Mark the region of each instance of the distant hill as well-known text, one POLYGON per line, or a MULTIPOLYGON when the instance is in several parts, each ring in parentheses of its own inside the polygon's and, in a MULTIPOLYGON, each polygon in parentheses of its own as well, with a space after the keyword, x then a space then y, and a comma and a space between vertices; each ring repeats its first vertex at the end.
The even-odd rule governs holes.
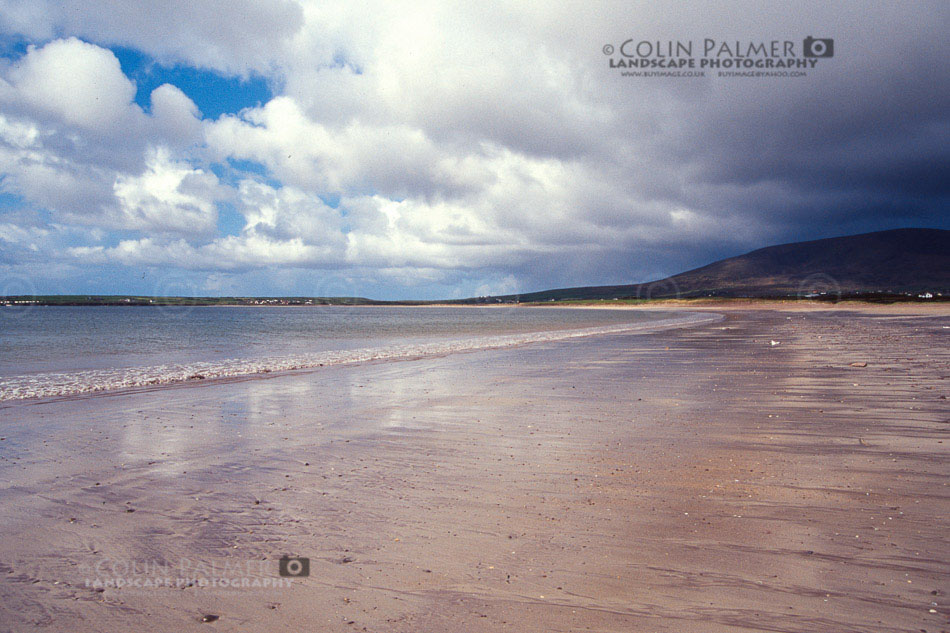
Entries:
POLYGON ((875 293, 896 295, 926 293, 950 295, 950 231, 937 229, 897 229, 850 236, 770 246, 649 283, 628 285, 569 288, 490 298, 489 301, 517 300, 523 302, 559 300, 585 300, 627 298, 763 297, 811 296, 825 298, 875 293))
POLYGON ((932 293, 935 299, 950 300, 950 231, 937 229, 897 229, 858 235, 771 246, 726 259, 664 279, 640 284, 567 288, 520 294, 445 301, 381 301, 358 297, 161 297, 123 295, 32 295, 0 296, 0 307, 11 309, 32 305, 165 306, 265 305, 272 306, 368 305, 422 305, 432 303, 477 304, 504 302, 543 302, 565 300, 653 299, 719 297, 810 297, 822 299, 836 299, 850 297, 890 300, 932 293))

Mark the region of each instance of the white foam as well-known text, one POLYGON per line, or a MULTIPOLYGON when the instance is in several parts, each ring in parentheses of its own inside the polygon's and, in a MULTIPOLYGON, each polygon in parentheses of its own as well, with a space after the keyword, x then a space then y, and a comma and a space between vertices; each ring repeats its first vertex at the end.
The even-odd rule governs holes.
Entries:
POLYGON ((484 336, 414 344, 408 344, 253 359, 229 359, 217 361, 112 369, 89 370, 72 372, 42 373, 0 379, 0 401, 34 398, 55 397, 192 381, 315 368, 325 366, 361 363, 372 361, 409 359, 468 351, 502 348, 539 342, 556 341, 601 334, 643 332, 713 322, 721 319, 721 315, 690 313, 671 318, 630 324, 505 335, 484 336))

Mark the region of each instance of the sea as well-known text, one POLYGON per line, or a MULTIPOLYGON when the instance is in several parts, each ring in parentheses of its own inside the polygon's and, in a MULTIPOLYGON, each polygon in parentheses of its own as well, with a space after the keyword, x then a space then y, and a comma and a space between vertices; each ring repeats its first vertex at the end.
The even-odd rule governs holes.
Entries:
POLYGON ((150 306, 29 307, 0 306, 0 401, 54 397, 295 370, 315 370, 334 365, 408 359, 603 334, 647 330, 709 319, 709 315, 614 309, 594 309, 494 307, 407 307, 353 306, 252 307, 150 306))

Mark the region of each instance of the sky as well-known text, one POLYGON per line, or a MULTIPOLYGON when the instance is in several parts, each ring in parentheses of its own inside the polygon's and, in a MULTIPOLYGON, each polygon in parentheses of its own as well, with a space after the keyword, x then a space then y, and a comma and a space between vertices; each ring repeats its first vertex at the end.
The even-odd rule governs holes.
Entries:
POLYGON ((440 299, 652 280, 767 245, 902 227, 950 228, 948 185, 950 181, 950 4, 944 1, 895 2, 439 2, 247 0, 0 0, 0 294, 73 294, 365 296, 380 299, 440 299), (741 67, 765 59, 804 63, 806 68, 741 67), (689 63, 696 66, 629 68, 628 63, 689 63))

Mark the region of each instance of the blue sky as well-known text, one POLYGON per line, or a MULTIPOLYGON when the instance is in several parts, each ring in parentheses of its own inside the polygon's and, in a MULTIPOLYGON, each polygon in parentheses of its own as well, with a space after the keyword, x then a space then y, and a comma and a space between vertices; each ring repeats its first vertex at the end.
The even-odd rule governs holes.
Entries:
POLYGON ((244 109, 258 107, 268 102, 274 95, 265 77, 254 75, 247 77, 226 76, 212 70, 196 68, 179 64, 167 65, 159 62, 142 51, 126 47, 112 47, 111 50, 120 62, 122 72, 136 84, 135 102, 147 112, 150 107, 150 96, 153 90, 166 83, 174 85, 190 98, 199 109, 203 118, 214 119, 224 114, 235 114, 244 109))
POLYGON ((360 295, 386 299, 459 297, 569 286, 647 281, 769 244, 906 226, 947 227, 948 79, 940 69, 947 56, 946 3, 803 3, 794 15, 756 2, 709 3, 702 11, 677 4, 566 3, 541 7, 441 3, 410 13, 386 3, 316 3, 276 0, 195 3, 176 0, 125 7, 96 1, 6 1, 0 13, 0 292, 74 293, 360 295), (808 35, 835 38, 835 57, 820 60, 802 77, 628 77, 611 68, 605 51, 630 39, 800 41, 808 35))

